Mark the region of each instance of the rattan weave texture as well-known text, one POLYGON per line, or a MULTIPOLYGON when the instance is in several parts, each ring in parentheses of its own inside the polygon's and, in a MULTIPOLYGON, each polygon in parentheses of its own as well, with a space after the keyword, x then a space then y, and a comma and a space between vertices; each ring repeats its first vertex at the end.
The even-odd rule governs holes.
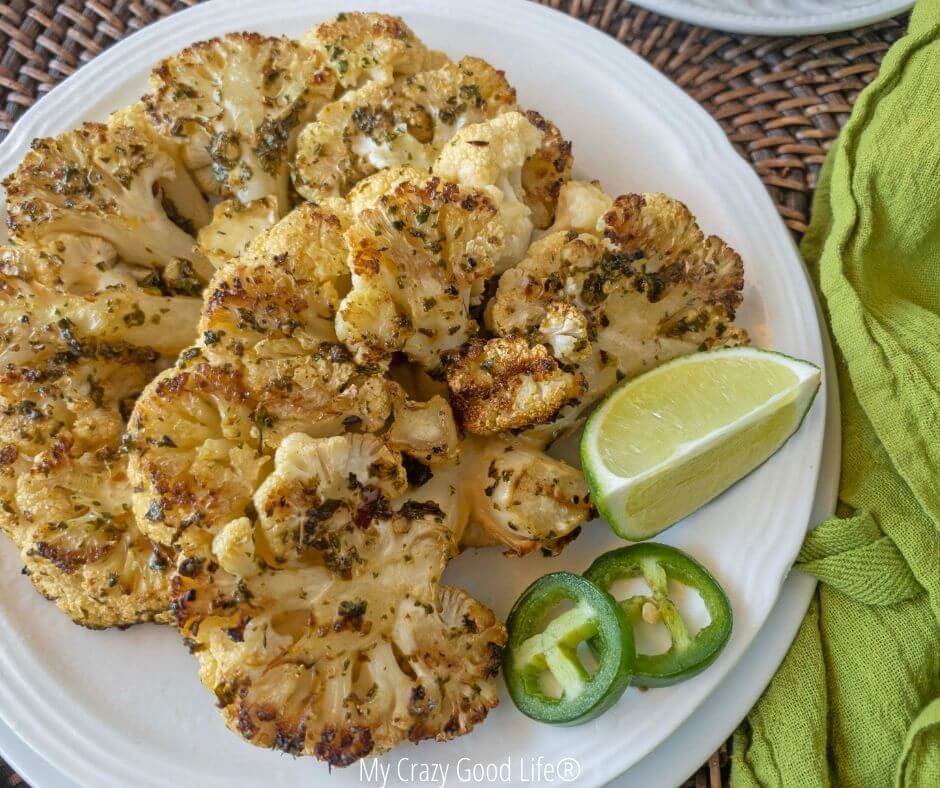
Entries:
MULTIPOLYGON (((847 117, 859 92, 872 80, 888 47, 906 31, 907 15, 848 32, 792 38, 735 35, 689 25, 654 14, 625 0, 536 0, 546 5, 580 18, 615 37, 683 87, 718 120, 739 152, 750 161, 770 192, 787 225, 798 235, 806 229, 813 188, 826 151, 847 117)), ((151 22, 192 5, 200 0, 9 0, 0 3, 0 139, 35 101, 110 45, 151 22)), ((688 788, 717 788, 727 782, 728 748, 726 744, 687 783, 688 788)), ((0 787, 25 785, 0 761, 0 787)), ((351 6, 366 8, 370 3, 350 1, 351 6)))

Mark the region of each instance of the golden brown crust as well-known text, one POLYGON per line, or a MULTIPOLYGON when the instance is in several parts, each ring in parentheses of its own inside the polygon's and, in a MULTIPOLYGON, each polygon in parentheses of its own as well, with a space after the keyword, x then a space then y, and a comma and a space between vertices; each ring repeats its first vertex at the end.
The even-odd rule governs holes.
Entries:
POLYGON ((522 170, 522 183, 527 203, 532 211, 533 222, 537 228, 544 229, 553 223, 561 187, 570 179, 573 163, 572 144, 563 138, 558 128, 539 113, 533 110, 525 112, 526 117, 543 135, 542 145, 538 152, 527 160, 522 170))
POLYGON ((0 277, 0 313, 4 327, 0 335, 0 500, 3 510, 0 525, 20 549, 26 572, 41 595, 51 599, 77 623, 90 628, 123 627, 143 621, 164 620, 168 602, 168 572, 173 555, 156 550, 137 528, 131 507, 131 489, 122 442, 123 425, 135 398, 166 360, 160 354, 176 350, 172 337, 180 332, 181 324, 156 339, 161 330, 150 321, 167 318, 195 327, 194 313, 178 307, 191 301, 157 297, 140 290, 113 289, 90 295, 75 296, 15 277, 0 277), (157 347, 143 345, 149 333, 157 347))
POLYGON ((437 66, 442 56, 428 50, 407 24, 400 17, 376 13, 343 12, 331 20, 319 24, 306 33, 302 40, 304 46, 322 53, 343 89, 351 89, 368 80, 386 82, 398 76, 405 76, 437 66))
POLYGON ((502 275, 496 295, 487 307, 487 327, 500 336, 522 336, 550 347, 554 357, 568 368, 583 375, 588 386, 578 406, 562 408, 553 420, 530 431, 529 436, 546 443, 577 424, 585 409, 621 379, 632 377, 674 357, 702 349, 746 343, 746 332, 732 324, 743 286, 743 267, 740 257, 718 237, 705 237, 685 205, 662 194, 634 194, 618 197, 599 221, 596 232, 556 231, 533 243, 525 260, 502 275))
POLYGON ((496 206, 484 192, 431 178, 421 183, 403 182, 360 213, 347 233, 353 277, 352 289, 339 308, 336 325, 338 337, 352 349, 361 363, 384 362, 397 350, 431 370, 439 366, 442 354, 458 347, 478 329, 469 312, 470 292, 492 274, 494 252, 500 248, 503 236, 496 206))
POLYGON ((550 421, 562 407, 578 399, 584 392, 586 385, 583 375, 569 373, 560 368, 545 346, 540 344, 531 345, 522 337, 472 341, 448 362, 447 377, 453 406, 465 430, 481 435, 520 429, 550 421))

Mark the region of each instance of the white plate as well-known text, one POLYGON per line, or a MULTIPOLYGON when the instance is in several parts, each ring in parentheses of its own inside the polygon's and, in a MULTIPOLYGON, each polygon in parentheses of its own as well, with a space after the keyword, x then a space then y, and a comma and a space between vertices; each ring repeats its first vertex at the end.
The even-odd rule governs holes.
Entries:
MULTIPOLYGON (((773 609, 752 643, 740 660, 707 699, 667 739, 625 772, 608 784, 608 788, 640 788, 678 786, 712 754, 744 716, 762 692, 784 656, 797 630, 816 585, 815 579, 801 573, 792 573, 785 582, 773 609)), ((810 523, 816 523, 831 515, 835 508, 839 478, 841 434, 837 388, 828 389, 825 438, 819 478, 810 523)), ((76 788, 76 784, 52 767, 0 721, 0 755, 35 788, 76 788)), ((826 372, 835 374, 830 350, 826 355, 826 372)))
MULTIPOLYGON (((472 4, 426 0, 373 0, 369 6, 402 14, 425 40, 455 56, 473 52, 505 68, 522 101, 552 117, 575 143, 576 175, 600 175, 608 191, 663 190, 686 200, 707 231, 723 235, 745 259, 747 282, 741 320, 759 344, 823 364, 823 347, 811 289, 793 245, 767 193, 748 165, 733 150, 716 123, 678 88, 621 45, 584 24, 531 3, 481 0, 472 4)), ((308 759, 295 760, 245 745, 223 728, 208 693, 198 682, 195 664, 170 629, 139 627, 127 632, 93 633, 76 628, 30 590, 9 544, 2 544, 0 560, 0 718, 56 769, 83 785, 303 785, 327 782, 327 768, 308 759)), ((547 785, 557 781, 521 772, 520 762, 576 760, 582 785, 598 785, 612 779, 664 741, 704 700, 740 658, 770 612, 807 526, 819 472, 825 414, 820 397, 797 436, 755 474, 663 536, 698 556, 723 581, 736 612, 735 631, 722 657, 706 672, 678 687, 642 693, 631 689, 616 708, 597 721, 576 729, 557 729, 530 723, 506 700, 476 732, 452 743, 402 748, 384 757, 395 785, 395 767, 425 764, 449 764, 454 785, 458 763, 502 764, 511 753, 512 779, 547 785)), ((33 136, 62 131, 89 117, 100 117, 144 92, 148 68, 159 58, 195 40, 237 29, 295 33, 349 4, 316 0, 232 0, 204 4, 148 28, 95 59, 30 111, 0 148, 0 174, 13 168, 33 136)), ((495 552, 467 554, 448 569, 448 580, 463 585, 502 615, 532 578, 554 569, 581 570, 599 553, 618 543, 605 527, 597 523, 558 559, 529 558, 512 562, 495 552)), ((359 769, 332 772, 330 786, 361 785, 359 769)))
POLYGON ((737 32, 776 35, 801 35, 853 29, 896 15, 912 7, 914 0, 636 0, 636 4, 664 15, 705 27, 737 32))

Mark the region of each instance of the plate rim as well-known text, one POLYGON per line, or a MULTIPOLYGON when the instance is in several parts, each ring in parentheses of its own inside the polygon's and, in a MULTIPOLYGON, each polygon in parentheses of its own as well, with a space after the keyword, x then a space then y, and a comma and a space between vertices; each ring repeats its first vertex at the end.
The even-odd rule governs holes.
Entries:
POLYGON ((694 0, 635 0, 635 4, 659 14, 699 26, 735 33, 790 36, 827 33, 859 28, 894 16, 908 10, 914 6, 916 0, 876 0, 855 8, 798 16, 794 15, 753 13, 709 8, 694 0))
MULTIPOLYGON (((737 177, 751 183, 754 188, 754 199, 762 203, 760 213, 780 238, 786 238, 791 248, 782 254, 795 257, 794 261, 803 276, 794 278, 793 286, 806 288, 812 297, 813 291, 792 241, 770 197, 752 169, 732 148, 717 122, 699 105, 677 86, 648 63, 618 42, 582 21, 546 7, 521 0, 513 0, 509 3, 496 0, 480 0, 477 5, 493 12, 515 6, 515 12, 541 16, 547 26, 579 26, 596 38, 597 43, 631 62, 630 67, 643 71, 689 115, 698 114, 698 124, 691 130, 700 149, 732 154, 721 157, 721 167, 737 169, 737 177)), ((186 10, 157 22, 121 41, 58 86, 26 113, 0 147, 0 167, 10 156, 11 152, 21 148, 25 137, 43 133, 44 116, 61 101, 76 103, 80 87, 89 80, 119 64, 125 53, 145 43, 152 50, 163 33, 183 27, 187 21, 210 15, 209 9, 221 8, 224 0, 215 0, 186 10), (73 88, 76 95, 69 97, 67 91, 73 88)), ((431 0, 408 0, 394 4, 393 11, 407 15, 409 9, 416 12, 439 12, 442 7, 459 5, 457 1, 450 3, 436 3, 431 0)), ((601 776, 593 775, 589 784, 599 784, 615 777, 631 764, 622 764, 604 770, 601 776)), ((826 421, 825 417, 816 440, 815 477, 818 486, 821 471, 819 461, 822 451, 826 421)), ((756 630, 710 690, 717 688, 725 679, 752 642, 756 630)), ((230 0, 225 4, 227 10, 261 6, 259 0, 230 0)), ((8 714, 0 703, 0 716, 12 729, 16 730, 8 714)), ((380 0, 370 5, 390 10, 392 0, 380 0)), ((815 331, 814 341, 822 343, 819 321, 812 326, 815 331)), ((638 763, 656 744, 636 755, 631 763, 638 763)), ((680 720, 675 723, 661 743, 681 724, 680 720)), ((805 505, 807 522, 812 496, 805 505)), ((218 23, 218 29, 233 29, 227 24, 218 23)), ((776 590, 776 600, 783 582, 782 576, 776 590)), ((308 8, 310 14, 316 13, 317 8, 308 8)), ((699 700, 699 705, 706 700, 707 694, 699 700)))

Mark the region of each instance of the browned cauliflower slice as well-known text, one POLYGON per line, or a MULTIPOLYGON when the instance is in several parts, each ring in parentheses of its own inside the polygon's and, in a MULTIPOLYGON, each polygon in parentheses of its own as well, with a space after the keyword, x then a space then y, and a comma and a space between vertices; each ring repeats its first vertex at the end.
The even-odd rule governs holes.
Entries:
POLYGON ((347 429, 378 430, 391 414, 397 388, 375 369, 360 367, 336 337, 333 322, 340 299, 350 287, 342 219, 305 204, 253 240, 241 257, 220 269, 206 290, 198 344, 183 353, 176 369, 167 370, 150 385, 139 400, 128 428, 132 441, 131 474, 140 489, 134 503, 143 529, 154 539, 169 545, 194 527, 212 532, 244 512, 260 476, 268 469, 273 452, 285 436, 298 431, 317 436, 335 435, 347 429))
POLYGON ((349 243, 352 290, 341 304, 336 321, 337 336, 353 350, 361 363, 376 363, 399 351, 431 370, 440 365, 442 354, 459 347, 478 329, 470 314, 471 293, 493 273, 492 261, 502 245, 503 237, 497 208, 485 193, 432 178, 424 182, 403 182, 358 214, 346 234, 349 243))
MULTIPOLYGON (((487 326, 499 336, 522 336, 549 347, 560 365, 583 375, 588 387, 579 402, 560 409, 553 420, 529 431, 529 437, 548 442, 562 431, 575 425, 588 407, 620 379, 629 378, 677 356, 708 348, 746 343, 746 333, 732 323, 743 286, 743 267, 740 257, 717 236, 705 237, 685 205, 662 194, 619 196, 599 221, 595 233, 556 231, 533 244, 524 262, 502 274, 496 295, 488 305, 487 326)), ((601 204, 596 195, 590 195, 592 205, 601 204)))
POLYGON ((121 435, 135 397, 151 379, 192 338, 198 317, 199 300, 156 296, 142 290, 117 285, 91 294, 74 295, 30 279, 30 266, 23 266, 17 275, 0 275, 0 468, 1 526, 20 549, 25 570, 38 590, 81 625, 100 628, 165 618, 168 601, 169 552, 155 546, 137 530, 131 506, 132 492, 121 435))
POLYGON ((274 225, 279 218, 277 200, 273 197, 265 197, 245 203, 235 199, 224 200, 215 206, 211 222, 200 229, 197 235, 198 247, 205 257, 217 268, 242 254, 252 240, 262 231, 274 225))
POLYGON ((522 185, 525 202, 531 209, 533 222, 537 228, 544 229, 550 226, 554 219, 558 200, 561 190, 570 177, 573 165, 572 146, 571 142, 564 139, 560 131, 556 126, 534 110, 530 110, 525 113, 527 118, 542 134, 542 142, 538 150, 526 160, 522 172, 522 185))
POLYGON ((150 120, 163 135, 181 145, 185 162, 205 192, 235 198, 245 202, 269 196, 276 198, 281 215, 289 209, 289 162, 293 156, 297 133, 336 92, 336 77, 321 54, 310 50, 291 39, 268 37, 253 33, 231 33, 219 38, 200 42, 161 62, 151 73, 151 92, 144 100, 150 120))
POLYGON ((317 439, 298 434, 287 437, 276 452, 273 468, 255 493, 251 513, 228 523, 202 550, 183 559, 174 580, 174 607, 181 630, 200 661, 202 682, 214 693, 228 726, 255 745, 315 756, 338 767, 409 741, 450 739, 469 732, 499 700, 495 680, 506 633, 492 612, 458 589, 440 586, 441 573, 456 550, 452 528, 454 514, 409 485, 400 456, 372 434, 317 439))
POLYGON ((444 54, 428 50, 405 22, 399 17, 376 13, 345 12, 328 21, 319 24, 305 34, 301 42, 310 49, 322 53, 335 73, 342 88, 348 90, 367 82, 388 83, 395 77, 411 75, 441 65, 448 60, 444 54))
POLYGON ((502 73, 478 58, 467 57, 456 63, 449 63, 435 70, 418 73, 390 84, 369 83, 326 106, 302 132, 293 169, 293 182, 298 192, 308 199, 318 202, 328 196, 343 196, 359 180, 383 168, 405 165, 428 169, 444 145, 461 127, 488 119, 515 108, 515 92, 502 73))
POLYGON ((3 181, 7 192, 8 225, 15 242, 48 250, 65 237, 90 236, 110 243, 123 262, 161 270, 173 268, 180 283, 189 277, 195 290, 207 279, 211 267, 193 247, 195 231, 209 220, 208 207, 179 160, 160 145, 138 111, 133 108, 112 115, 106 123, 85 123, 77 129, 52 138, 36 139, 16 170, 3 181))
POLYGON ((447 378, 453 405, 465 430, 480 435, 520 429, 552 419, 561 408, 580 397, 586 386, 583 375, 570 373, 562 369, 545 346, 540 344, 531 345, 523 336, 488 340, 473 340, 447 364, 447 378))
POLYGON ((463 535, 464 546, 503 545, 509 554, 522 555, 537 549, 553 554, 559 552, 579 534, 581 525, 595 514, 584 478, 580 471, 561 461, 548 456, 536 446, 522 440, 470 437, 462 444, 458 494, 467 504, 470 527, 463 535))

